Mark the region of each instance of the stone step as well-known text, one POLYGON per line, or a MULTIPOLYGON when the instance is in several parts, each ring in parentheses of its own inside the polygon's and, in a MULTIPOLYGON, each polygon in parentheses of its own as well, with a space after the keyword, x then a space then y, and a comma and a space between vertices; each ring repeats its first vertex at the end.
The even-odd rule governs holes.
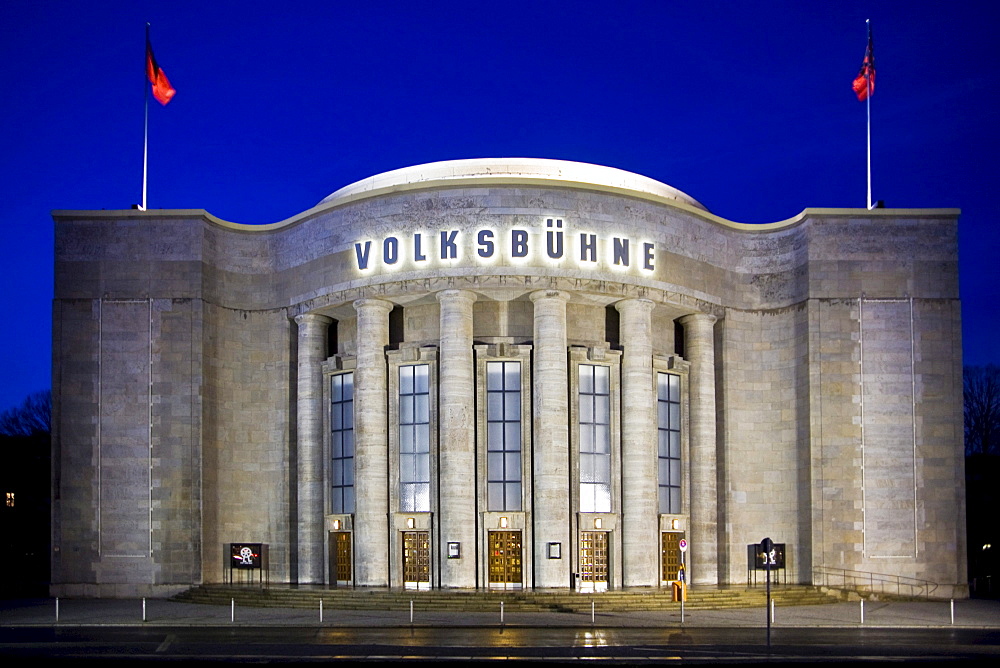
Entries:
MULTIPOLYGON (((673 610, 680 606, 667 590, 635 591, 626 590, 596 593, 500 592, 471 592, 386 590, 266 588, 212 585, 193 588, 177 596, 173 600, 226 606, 232 602, 247 607, 317 608, 321 600, 326 609, 359 610, 408 610, 412 600, 415 609, 485 612, 497 609, 502 601, 505 610, 526 612, 537 611, 590 612, 592 603, 599 610, 624 612, 635 611, 673 610)), ((756 607, 764 607, 766 599, 765 591, 759 590, 693 588, 688 590, 687 609, 698 610, 756 607)), ((785 586, 771 592, 777 606, 813 605, 840 601, 837 596, 807 586, 791 587, 785 586)))

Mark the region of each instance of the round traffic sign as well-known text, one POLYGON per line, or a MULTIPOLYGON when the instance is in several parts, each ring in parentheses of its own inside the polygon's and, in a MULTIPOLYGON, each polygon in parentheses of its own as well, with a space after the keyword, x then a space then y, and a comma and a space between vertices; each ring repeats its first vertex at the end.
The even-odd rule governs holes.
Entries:
POLYGON ((679 544, 678 542, 679 548, 682 552, 686 551, 687 547, 688 547, 688 543, 686 539, 680 539, 679 544))

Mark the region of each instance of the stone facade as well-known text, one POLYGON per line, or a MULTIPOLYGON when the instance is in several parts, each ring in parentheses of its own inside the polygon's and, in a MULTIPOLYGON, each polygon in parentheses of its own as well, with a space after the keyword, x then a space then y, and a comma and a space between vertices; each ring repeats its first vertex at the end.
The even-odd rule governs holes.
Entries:
POLYGON ((387 173, 346 187, 292 219, 264 227, 229 224, 201 211, 57 211, 53 351, 53 593, 59 595, 154 595, 230 578, 230 543, 267 543, 271 582, 441 588, 656 588, 677 577, 678 537, 691 542, 683 557, 690 583, 743 585, 748 579, 747 546, 767 536, 786 546, 786 580, 808 584, 845 570, 932 581, 937 596, 962 596, 966 586, 957 210, 809 209, 789 221, 748 226, 721 219, 675 189, 620 170, 557 161, 504 159, 439 163, 387 173))

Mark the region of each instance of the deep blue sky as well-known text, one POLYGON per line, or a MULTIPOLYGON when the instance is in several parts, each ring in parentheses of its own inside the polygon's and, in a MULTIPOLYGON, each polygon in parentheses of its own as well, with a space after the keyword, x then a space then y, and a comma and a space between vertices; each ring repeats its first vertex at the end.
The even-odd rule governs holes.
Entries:
POLYGON ((0 7, 0 309, 0 411, 50 383, 53 209, 124 209, 141 200, 145 21, 150 21, 157 58, 178 92, 167 108, 150 101, 149 208, 203 208, 223 219, 244 223, 270 223, 293 216, 348 183, 388 170, 437 160, 494 156, 554 158, 596 163, 643 174, 683 190, 723 217, 749 223, 781 221, 808 207, 864 207, 866 198, 865 109, 849 88, 864 55, 866 17, 874 26, 878 84, 872 101, 874 197, 890 207, 959 207, 960 221, 965 363, 998 362, 998 209, 992 194, 1000 151, 1000 78, 995 33, 999 11, 986 2, 583 2, 255 2, 86 2, 7 0, 0 7))

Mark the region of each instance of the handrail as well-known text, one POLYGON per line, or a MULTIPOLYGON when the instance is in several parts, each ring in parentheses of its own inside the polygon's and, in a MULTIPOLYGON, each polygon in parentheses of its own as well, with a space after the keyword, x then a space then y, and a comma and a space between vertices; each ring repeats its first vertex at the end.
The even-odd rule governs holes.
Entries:
POLYGON ((828 587, 853 590, 859 592, 894 593, 898 596, 904 596, 930 598, 938 586, 937 582, 904 576, 819 566, 813 568, 813 584, 828 587))

